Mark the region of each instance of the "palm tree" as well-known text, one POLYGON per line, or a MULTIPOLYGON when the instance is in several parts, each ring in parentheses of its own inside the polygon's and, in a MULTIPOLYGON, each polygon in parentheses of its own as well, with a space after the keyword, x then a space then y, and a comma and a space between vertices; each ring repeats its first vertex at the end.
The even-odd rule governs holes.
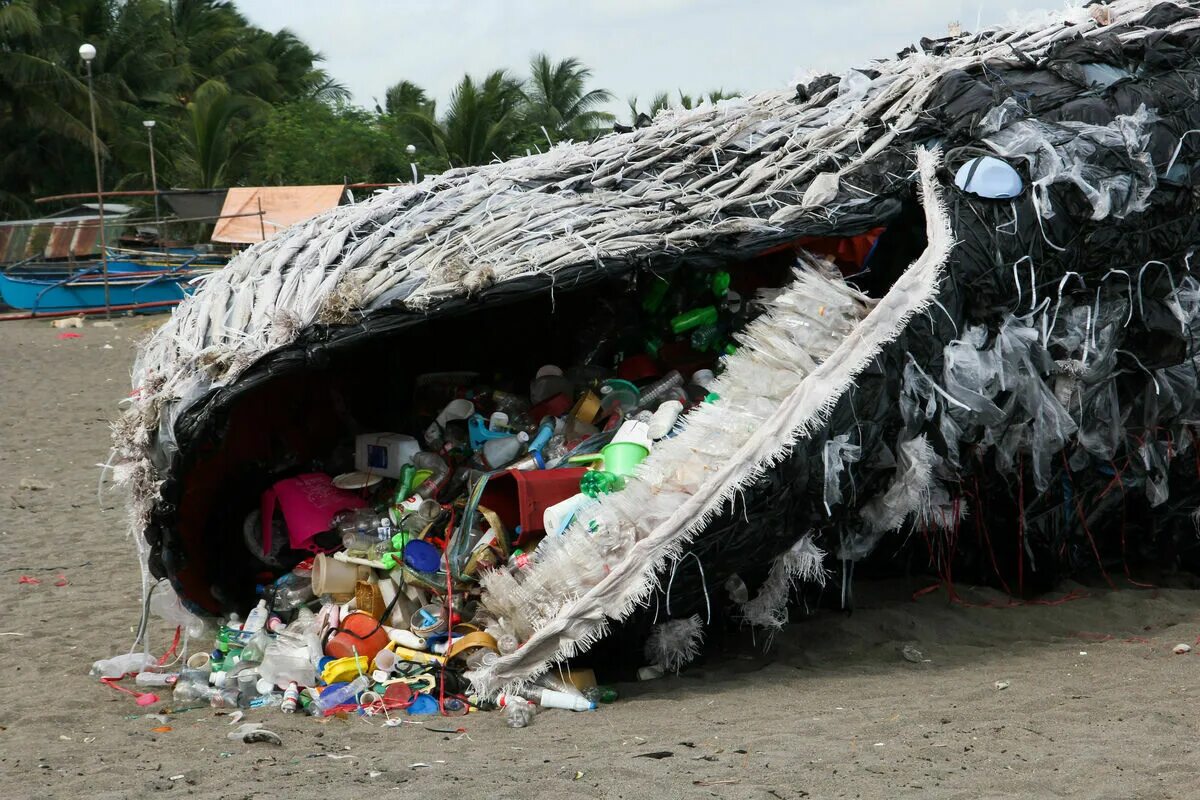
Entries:
POLYGON ((244 153, 250 140, 236 123, 241 119, 263 109, 262 101, 247 96, 234 94, 222 82, 213 80, 206 82, 197 88, 188 104, 184 135, 185 154, 181 161, 181 172, 190 173, 192 188, 211 188, 224 184, 233 166, 244 153))
POLYGON ((597 108, 613 99, 612 94, 604 89, 584 90, 593 73, 576 58, 567 58, 554 63, 544 54, 539 54, 531 61, 529 82, 525 97, 529 105, 529 123, 545 129, 554 138, 586 139, 612 125, 614 116, 597 108))
POLYGON ((393 116, 405 113, 428 111, 432 109, 432 102, 423 88, 407 80, 403 80, 388 88, 385 95, 385 105, 386 113, 393 116))
POLYGON ((436 154, 449 167, 482 164, 511 156, 517 148, 517 139, 522 134, 524 97, 522 82, 513 78, 504 70, 495 70, 479 82, 465 75, 452 94, 448 109, 439 121, 432 105, 426 110, 404 112, 399 116, 402 122, 408 125, 423 147, 436 154))

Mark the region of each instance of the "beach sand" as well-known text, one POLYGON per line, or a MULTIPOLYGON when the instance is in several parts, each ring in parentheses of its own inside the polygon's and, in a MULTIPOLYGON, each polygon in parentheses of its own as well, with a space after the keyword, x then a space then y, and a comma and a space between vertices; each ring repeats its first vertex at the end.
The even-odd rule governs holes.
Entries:
MULTIPOLYGON (((528 729, 510 730, 499 712, 393 727, 358 718, 320 721, 271 711, 246 714, 281 734, 283 747, 229 741, 229 718, 205 707, 159 718, 87 675, 91 662, 129 649, 140 605, 138 569, 119 493, 107 489, 97 497, 98 467, 108 456, 108 427, 128 389, 134 342, 154 320, 123 320, 112 329, 88 324, 69 340, 44 321, 0 324, 0 663, 0 796, 7 798, 134 798, 160 795, 235 798, 653 798, 1000 797, 1179 798, 1198 795, 1200 654, 1172 655, 1172 647, 1200 636, 1200 593, 1184 588, 1110 591, 1087 587, 1087 597, 1056 605, 985 608, 948 604, 942 591, 911 600, 914 585, 858 585, 859 607, 852 616, 826 611, 787 627, 767 655, 750 645, 712 657, 677 677, 621 687, 622 700, 595 713, 546 712, 528 729), (927 660, 912 664, 898 653, 908 643, 927 660), (462 734, 432 731, 430 727, 462 727, 462 734)), ((156 624, 150 641, 156 653, 166 649, 170 633, 156 624)), ((958 587, 970 597, 995 599, 995 593, 958 587)))

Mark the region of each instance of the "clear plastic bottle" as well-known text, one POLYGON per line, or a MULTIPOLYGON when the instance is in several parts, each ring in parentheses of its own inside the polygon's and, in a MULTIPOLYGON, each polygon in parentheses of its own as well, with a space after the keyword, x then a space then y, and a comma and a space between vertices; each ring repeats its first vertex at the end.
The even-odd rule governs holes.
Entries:
POLYGON ((264 629, 258 629, 254 634, 242 650, 242 660, 248 662, 253 662, 257 663, 262 661, 266 651, 272 642, 271 635, 264 629))
POLYGON ((314 716, 322 716, 331 709, 341 705, 353 702, 358 695, 370 687, 370 679, 366 676, 360 675, 352 681, 339 687, 325 690, 314 700, 310 709, 314 716))
POLYGON ((675 389, 683 385, 682 375, 677 371, 673 370, 660 380, 644 388, 641 393, 637 408, 642 409, 656 408, 660 401, 675 389))
POLYGON ((505 709, 505 717, 507 726, 511 728, 522 728, 532 724, 536 715, 536 707, 531 703, 523 698, 512 695, 501 695, 501 704, 505 709))
POLYGON ((449 467, 444 459, 434 453, 422 452, 413 457, 413 465, 419 470, 431 470, 433 474, 414 489, 413 493, 424 499, 435 499, 450 472, 449 467))

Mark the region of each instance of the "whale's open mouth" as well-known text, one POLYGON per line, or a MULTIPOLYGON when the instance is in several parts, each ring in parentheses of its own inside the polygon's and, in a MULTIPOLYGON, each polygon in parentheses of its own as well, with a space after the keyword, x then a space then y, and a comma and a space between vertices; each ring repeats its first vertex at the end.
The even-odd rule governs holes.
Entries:
MULTIPOLYGON (((660 445, 622 492, 604 497, 561 536, 543 541, 519 585, 502 569, 481 576, 481 605, 491 633, 523 644, 474 676, 479 688, 489 692, 531 676, 553 661, 582 651, 647 598, 663 569, 735 494, 752 486, 774 462, 786 456, 796 438, 816 429, 856 375, 932 296, 949 248, 948 224, 934 185, 935 156, 920 157, 921 188, 904 212, 879 221, 884 235, 811 238, 747 262, 769 299, 754 306, 761 312, 736 334, 737 352, 723 357, 714 400, 687 415, 680 433, 660 445), (819 260, 803 247, 828 255, 873 244, 870 269, 835 269, 832 260, 819 260)), ((599 308, 616 317, 631 299, 630 287, 671 268, 660 263, 638 270, 598 276, 592 283, 490 297, 445 313, 376 319, 357 336, 292 348, 177 422, 175 436, 186 440, 153 527, 157 545, 151 567, 168 575, 186 601, 215 614, 252 604, 254 586, 276 567, 245 537, 247 516, 273 481, 313 463, 335 465, 357 432, 403 429, 416 376, 447 369, 532 375, 539 365, 567 360, 599 308)), ((804 532, 774 542, 772 555, 788 549, 804 532)))

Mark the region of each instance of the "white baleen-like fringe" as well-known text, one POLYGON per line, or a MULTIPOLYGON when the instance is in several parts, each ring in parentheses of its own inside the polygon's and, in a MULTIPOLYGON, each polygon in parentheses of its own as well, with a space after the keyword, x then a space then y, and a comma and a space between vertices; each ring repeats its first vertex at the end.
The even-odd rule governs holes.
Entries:
POLYGON ((767 577, 755 598, 741 606, 742 619, 750 625, 767 629, 767 644, 768 648, 775 633, 789 621, 787 606, 791 590, 799 583, 810 582, 824 586, 827 574, 823 565, 826 553, 814 543, 812 531, 804 535, 786 552, 776 558, 767 577))
MULTIPOLYGON (((744 345, 729 361, 715 391, 721 399, 688 416, 685 430, 659 448, 645 461, 646 468, 624 491, 601 498, 595 533, 572 528, 562 537, 542 543, 548 558, 559 559, 557 551, 578 547, 604 554, 605 577, 579 595, 557 591, 565 576, 542 576, 542 563, 535 563, 530 570, 539 580, 536 600, 556 609, 553 619, 534 625, 536 632, 515 652, 470 675, 476 687, 487 696, 542 672, 553 662, 585 650, 607 631, 609 620, 626 618, 657 586, 657 574, 670 558, 678 558, 684 546, 738 491, 751 484, 789 454, 795 440, 818 431, 857 375, 935 298, 939 277, 953 245, 949 219, 937 188, 938 153, 920 149, 917 156, 929 245, 884 297, 812 372, 792 379, 783 387, 761 379, 767 360, 758 356, 774 348, 797 349, 796 338, 779 336, 778 308, 749 326, 744 339, 764 347, 744 345), (766 389, 768 398, 784 395, 761 423, 751 427, 745 409, 761 405, 762 395, 749 396, 745 385, 766 389), (620 540, 627 541, 631 530, 636 543, 626 550, 606 545, 613 522, 620 540), (730 429, 721 416, 735 408, 741 421, 730 429)), ((848 323, 846 297, 835 325, 848 323)), ((797 306, 804 306, 803 294, 789 291, 797 306)), ((485 577, 485 605, 493 583, 485 577)), ((838 284, 827 280, 821 286, 827 292, 838 284)), ((828 341, 829 334, 823 331, 814 341, 828 341)), ((793 333, 812 329, 802 325, 792 328, 793 333)), ((809 274, 799 279, 813 283, 809 274)))
POLYGON ((650 664, 659 666, 665 672, 677 672, 684 666, 692 661, 700 652, 703 640, 703 624, 698 614, 688 618, 671 620, 655 625, 646 641, 644 654, 650 664))

